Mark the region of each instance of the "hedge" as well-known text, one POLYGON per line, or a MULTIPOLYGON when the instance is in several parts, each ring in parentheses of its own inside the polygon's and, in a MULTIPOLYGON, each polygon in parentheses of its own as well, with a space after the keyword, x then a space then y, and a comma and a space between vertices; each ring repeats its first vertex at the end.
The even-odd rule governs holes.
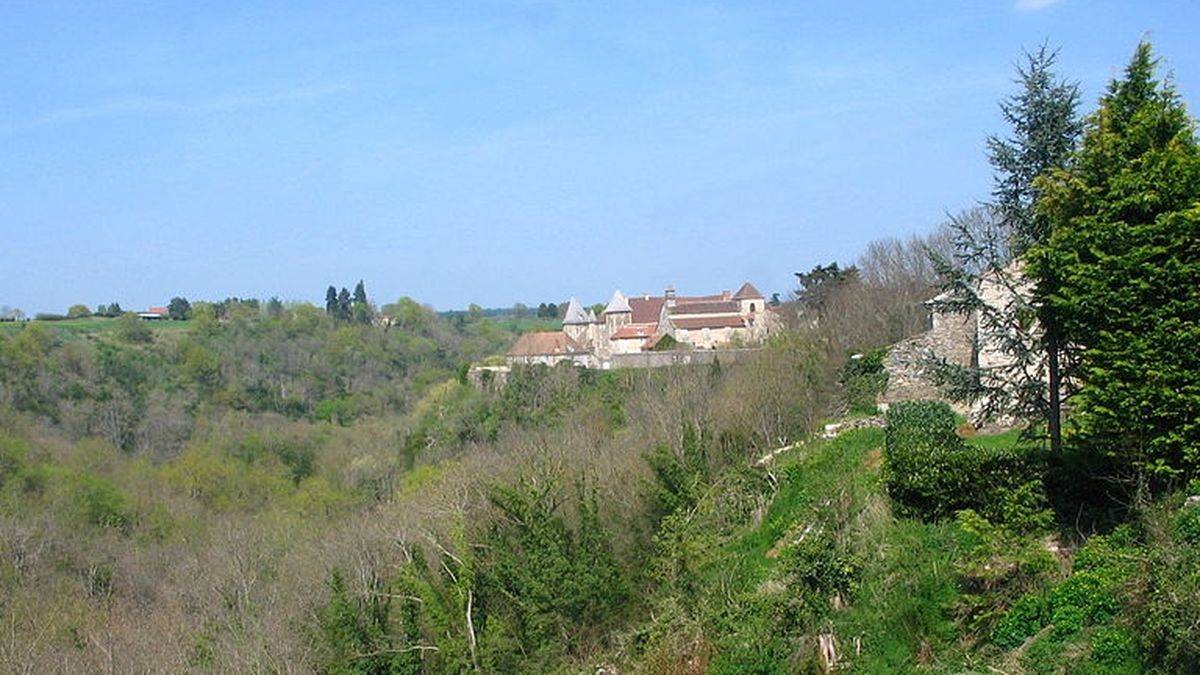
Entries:
POLYGON ((1041 480, 1043 461, 1037 454, 1022 448, 985 448, 968 446, 955 433, 956 419, 948 404, 935 401, 912 401, 894 404, 887 412, 884 478, 887 491, 900 515, 929 520, 937 520, 953 516, 959 510, 974 509, 992 522, 1016 524, 1018 520, 1030 521, 1044 507, 1044 490, 1041 480))

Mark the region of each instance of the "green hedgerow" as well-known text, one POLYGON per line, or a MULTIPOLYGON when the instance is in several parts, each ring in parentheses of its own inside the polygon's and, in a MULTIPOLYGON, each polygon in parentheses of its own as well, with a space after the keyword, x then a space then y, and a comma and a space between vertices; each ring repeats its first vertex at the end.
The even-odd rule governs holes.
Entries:
POLYGON ((973 509, 992 522, 1006 525, 1018 531, 1038 529, 1048 524, 1042 478, 1043 466, 1042 457, 1024 448, 967 446, 955 433, 956 419, 948 404, 936 401, 912 401, 895 404, 887 412, 884 478, 886 488, 900 514, 928 520, 939 520, 952 516, 959 510, 973 509))

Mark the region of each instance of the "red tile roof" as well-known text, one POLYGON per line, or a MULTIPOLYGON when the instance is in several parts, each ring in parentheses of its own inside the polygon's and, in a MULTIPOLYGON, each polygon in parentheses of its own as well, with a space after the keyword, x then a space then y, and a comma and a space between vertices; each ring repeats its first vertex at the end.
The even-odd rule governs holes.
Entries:
POLYGON ((657 327, 657 324, 629 324, 622 327, 614 333, 611 339, 644 339, 653 335, 657 327))
POLYGON ((730 295, 728 291, 724 291, 719 294, 696 296, 676 296, 676 304, 679 305, 697 303, 721 301, 726 301, 730 299, 730 295))
POLYGON ((562 332, 547 332, 526 333, 521 335, 508 353, 509 356, 539 356, 566 355, 586 352, 579 344, 562 332))
POLYGON ((637 297, 630 297, 628 301, 632 311, 631 322, 635 324, 657 324, 665 299, 660 296, 639 296, 637 297))
POLYGON ((707 314, 734 313, 741 313, 741 308, 740 303, 735 301, 710 301, 706 302, 694 302, 676 306, 671 310, 671 314, 676 315, 707 314))
POLYGON ((742 316, 701 316, 690 318, 672 318, 671 322, 676 328, 692 330, 707 328, 745 327, 745 322, 742 316))

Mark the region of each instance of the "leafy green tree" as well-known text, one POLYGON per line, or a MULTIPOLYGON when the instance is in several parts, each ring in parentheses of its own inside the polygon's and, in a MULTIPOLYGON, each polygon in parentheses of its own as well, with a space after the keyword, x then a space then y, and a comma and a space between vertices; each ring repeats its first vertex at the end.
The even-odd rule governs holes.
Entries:
POLYGON ((120 316, 117 330, 117 334, 119 338, 126 342, 133 343, 147 343, 152 341, 153 337, 151 329, 146 322, 139 318, 136 314, 131 313, 127 313, 120 316))
POLYGON ((992 200, 983 211, 973 211, 950 220, 956 258, 952 262, 935 257, 935 266, 946 281, 941 296, 932 303, 935 312, 977 314, 981 340, 1007 357, 1002 363, 985 367, 962 367, 941 361, 934 370, 954 396, 979 402, 985 419, 1002 414, 1027 420, 1044 419, 1052 450, 1061 450, 1061 405, 1071 392, 1064 390, 1064 371, 1072 361, 1062 348, 1059 323, 1051 305, 1041 302, 1025 280, 1021 264, 1011 264, 1015 257, 1048 239, 1050 221, 1034 207, 1041 193, 1036 178, 1066 164, 1082 130, 1077 114, 1079 92, 1077 84, 1063 80, 1053 72, 1058 53, 1043 45, 1037 52, 1025 54, 1025 64, 1017 69, 1018 92, 1000 103, 1001 113, 1011 129, 1010 137, 989 136, 987 153, 995 174, 992 200), (984 301, 984 288, 1009 299, 1001 303, 984 301))
POLYGON ((72 319, 79 318, 85 318, 91 316, 91 312, 87 306, 82 304, 75 304, 70 307, 67 312, 67 317, 72 319))
POLYGON ((1195 124, 1171 82, 1157 79, 1157 61, 1149 44, 1141 43, 1121 77, 1111 83, 1096 112, 1087 117, 1082 145, 1069 165, 1038 180, 1039 210, 1051 223, 1050 239, 1030 251, 1030 270, 1049 309, 1059 317, 1062 337, 1079 350, 1082 388, 1073 407, 1082 443, 1127 468, 1139 479, 1169 479, 1200 470, 1200 272, 1200 151, 1195 124))
POLYGON ((173 320, 181 321, 186 320, 190 317, 191 306, 188 300, 182 297, 173 297, 170 301, 167 308, 169 317, 173 320))

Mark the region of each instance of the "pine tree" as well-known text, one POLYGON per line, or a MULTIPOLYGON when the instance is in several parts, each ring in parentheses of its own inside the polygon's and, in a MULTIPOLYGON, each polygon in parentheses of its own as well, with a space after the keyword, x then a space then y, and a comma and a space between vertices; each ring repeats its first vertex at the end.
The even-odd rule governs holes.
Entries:
POLYGON ((354 321, 360 323, 370 323, 372 320, 372 311, 367 298, 364 282, 361 279, 356 285, 354 290, 352 302, 352 313, 354 321))
POLYGON ((1087 118, 1082 145, 1069 166, 1039 179, 1039 210, 1053 226, 1050 238, 1030 251, 1030 269, 1050 310, 1059 317, 1062 337, 1079 353, 1081 390, 1073 407, 1081 444, 1111 458, 1140 480, 1171 479, 1200 470, 1200 292, 1200 153, 1195 124, 1170 81, 1156 79, 1157 62, 1148 43, 1141 43, 1121 78, 1111 83, 1096 112, 1087 118))
POLYGON ((349 321, 352 316, 351 295, 344 286, 337 294, 336 299, 336 317, 344 321, 349 321))
POLYGON ((978 319, 980 345, 1003 356, 997 363, 964 367, 941 360, 933 365, 935 374, 952 396, 977 403, 979 417, 986 419, 1002 416, 1045 420, 1051 448, 1056 452, 1061 449, 1061 405, 1072 393, 1063 389, 1065 363, 1057 317, 1025 278, 1020 256, 1049 237, 1050 221, 1035 208, 1040 192, 1038 177, 1066 164, 1082 130, 1077 115, 1079 88, 1053 73, 1058 52, 1045 47, 1025 55, 1025 65, 1017 67, 1018 92, 1000 103, 1001 113, 1011 129, 1010 137, 988 137, 988 157, 995 174, 992 198, 984 210, 970 212, 977 217, 959 216, 950 221, 955 247, 954 261, 934 257, 935 266, 944 279, 943 294, 930 305, 939 313, 974 313, 978 319))
POLYGON ((337 290, 332 284, 327 288, 325 306, 327 315, 337 318, 338 314, 338 297, 337 290))

